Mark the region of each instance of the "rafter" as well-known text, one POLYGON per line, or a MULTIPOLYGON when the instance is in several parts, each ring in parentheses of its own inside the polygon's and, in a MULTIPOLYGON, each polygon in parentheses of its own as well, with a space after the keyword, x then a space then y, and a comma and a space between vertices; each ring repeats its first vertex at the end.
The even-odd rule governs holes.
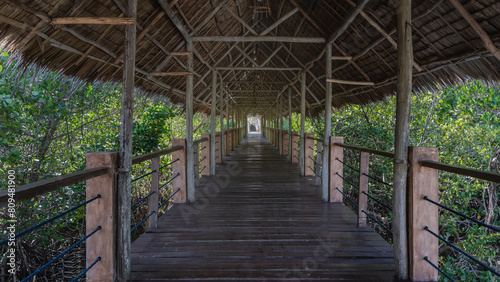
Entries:
POLYGON ((263 36, 269 33, 270 32, 286 20, 295 14, 299 9, 296 7, 279 19, 265 30, 259 34, 261 35, 259 36, 263 36))

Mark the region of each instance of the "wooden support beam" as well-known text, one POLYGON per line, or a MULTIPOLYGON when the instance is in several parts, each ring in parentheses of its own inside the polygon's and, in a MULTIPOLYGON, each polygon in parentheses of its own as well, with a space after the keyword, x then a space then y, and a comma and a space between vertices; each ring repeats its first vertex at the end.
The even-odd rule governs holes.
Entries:
POLYGON ((192 55, 192 52, 169 52, 169 55, 174 56, 187 56, 192 55))
MULTIPOLYGON (((131 267, 131 190, 132 152, 133 114, 136 62, 136 24, 134 19, 134 24, 125 26, 125 41, 123 79, 123 88, 121 106, 121 118, 120 139, 119 152, 117 190, 117 224, 118 228, 117 233, 117 246, 116 257, 118 258, 116 263, 117 267, 116 279, 120 281, 127 281, 130 275, 131 267)), ((125 11, 125 17, 137 18, 137 0, 127 0, 127 5, 125 11)))
POLYGON ((158 0, 158 1, 160 5, 163 9, 168 17, 176 27, 186 41, 190 41, 191 37, 187 31, 185 27, 176 15, 169 4, 168 4, 166 0, 158 0))
POLYGON ((288 145, 289 157, 288 161, 292 163, 292 146, 293 148, 292 140, 292 88, 290 87, 288 87, 288 136, 289 140, 288 145))
POLYGON ((325 43, 326 39, 322 37, 299 37, 277 36, 193 36, 192 39, 195 42, 203 42, 207 41, 214 42, 281 42, 304 43, 325 43))
POLYGON ((497 48, 483 28, 481 26, 472 16, 458 0, 450 0, 451 3, 474 30, 480 38, 482 40, 483 44, 487 50, 491 53, 500 61, 500 50, 497 48))
POLYGON ((367 215, 362 211, 367 211, 367 206, 368 200, 367 196, 368 192, 369 180, 367 175, 369 175, 369 161, 370 153, 361 151, 359 161, 359 183, 358 188, 359 186, 358 195, 358 218, 357 227, 367 227, 367 215))
MULTIPOLYGON (((212 72, 212 83, 211 92, 212 100, 211 105, 210 128, 210 175, 215 175, 216 153, 216 116, 216 111, 217 89, 217 73, 214 69, 212 72)), ((222 89, 222 84, 221 87, 222 89)))
POLYGON ((342 84, 353 85, 370 86, 374 86, 374 83, 372 82, 353 81, 342 80, 330 78, 329 78, 325 80, 327 81, 325 82, 332 83, 342 84))
POLYGON ((332 55, 331 60, 351 60, 354 58, 351 56, 333 56, 332 55))
POLYGON ((240 17, 233 12, 227 5, 224 5, 224 8, 238 21, 249 31, 255 35, 258 35, 258 33, 248 24, 240 17))
MULTIPOLYGON (((332 86, 330 83, 326 83, 325 92, 325 128, 324 139, 323 143, 325 148, 323 150, 322 161, 323 165, 322 172, 322 200, 327 203, 329 199, 329 169, 330 161, 329 161, 331 129, 331 115, 332 93, 332 86)), ((325 69, 326 67, 325 76, 329 80, 332 76, 332 61, 328 58, 332 57, 332 45, 328 44, 326 47, 325 69)))
POLYGON ((296 7, 279 19, 274 23, 262 32, 259 34, 262 36, 266 35, 279 25, 285 21, 287 19, 295 14, 299 9, 296 7))
MULTIPOLYGON (((195 194, 194 171, 194 158, 193 135, 193 102, 194 98, 193 95, 193 76, 187 76, 186 87, 186 154, 186 169, 187 197, 187 201, 191 203, 195 201, 195 194)), ((193 55, 189 55, 187 61, 188 71, 191 72, 193 71, 193 62, 194 60, 193 55)), ((193 51, 193 42, 188 40, 186 49, 189 53, 193 51)))
POLYGON ((411 0, 398 0, 396 5, 397 17, 397 34, 398 42, 397 46, 398 64, 398 71, 396 101, 395 147, 394 151, 393 180, 393 219, 394 265, 397 278, 404 280, 408 278, 407 222, 407 192, 408 154, 410 114, 411 104, 413 52, 411 20, 411 0))
POLYGON ((348 15, 342 24, 330 37, 327 41, 327 44, 331 44, 336 41, 341 34, 348 28, 358 14, 361 13, 365 6, 368 4, 369 0, 360 0, 360 2, 348 15))
POLYGON ((217 67, 216 70, 220 70, 225 71, 229 70, 234 71, 232 70, 239 71, 300 71, 301 69, 302 68, 286 67, 217 67))
POLYGON ((180 160, 172 164, 172 176, 180 175, 173 180, 172 185, 176 191, 180 189, 178 193, 174 196, 173 201, 175 203, 185 203, 187 198, 187 190, 186 161, 186 139, 172 139, 172 146, 180 146, 183 148, 180 150, 178 150, 172 153, 172 160, 180 160))
POLYGON ((191 72, 153 72, 148 75, 152 76, 191 76, 194 74, 191 72))
POLYGON ((305 72, 301 74, 301 125, 300 138, 300 147, 299 164, 301 176, 305 176, 305 174, 306 168, 304 167, 305 161, 305 148, 306 150, 305 143, 305 124, 306 98, 305 100, 306 92, 306 74, 305 72))
POLYGON ((60 18, 54 18, 51 23, 55 25, 68 25, 81 24, 104 25, 130 25, 134 24, 134 18, 128 17, 62 17, 60 18))

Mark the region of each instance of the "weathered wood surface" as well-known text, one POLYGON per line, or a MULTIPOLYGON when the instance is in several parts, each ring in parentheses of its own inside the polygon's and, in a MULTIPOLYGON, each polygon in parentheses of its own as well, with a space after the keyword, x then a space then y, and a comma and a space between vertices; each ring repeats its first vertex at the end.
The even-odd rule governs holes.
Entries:
POLYGON ((248 280, 253 281, 310 280, 393 281, 393 258, 391 246, 370 228, 357 228, 357 216, 343 204, 321 202, 321 187, 315 187, 313 177, 300 177, 297 164, 288 163, 285 156, 280 156, 274 146, 259 134, 250 134, 225 160, 224 164, 217 166, 216 175, 202 178, 197 190, 197 201, 193 204, 175 204, 159 221, 159 228, 150 230, 132 244, 132 281, 165 280, 248 280))

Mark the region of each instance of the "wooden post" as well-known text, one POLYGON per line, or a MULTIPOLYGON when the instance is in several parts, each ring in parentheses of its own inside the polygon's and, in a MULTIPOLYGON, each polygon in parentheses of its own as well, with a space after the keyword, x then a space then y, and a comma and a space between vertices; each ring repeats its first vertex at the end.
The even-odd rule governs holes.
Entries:
POLYGON ((221 129, 220 134, 220 138, 219 143, 220 141, 220 146, 219 163, 223 163, 223 155, 225 155, 226 146, 225 144, 224 123, 224 100, 223 98, 224 96, 222 84, 222 79, 221 77, 220 88, 220 96, 219 94, 220 99, 219 103, 220 103, 219 113, 220 117, 220 127, 221 129))
POLYGON ((288 146, 289 156, 289 162, 292 162, 292 143, 294 142, 291 142, 292 138, 292 96, 292 88, 290 87, 288 87, 288 123, 289 125, 288 130, 289 142, 288 146))
POLYGON ((125 26, 124 58, 123 77, 123 89, 121 105, 121 118, 120 139, 119 156, 118 160, 117 207, 118 212, 117 223, 118 232, 117 230, 116 263, 117 265, 116 280, 121 281, 127 281, 130 275, 131 267, 131 236, 130 232, 131 212, 131 181, 132 157, 133 108, 134 97, 135 75, 136 27, 137 0, 127 0, 127 4, 125 13, 125 17, 134 18, 134 24, 125 26))
POLYGON ((305 136, 304 140, 305 154, 304 160, 305 176, 314 176, 314 140, 309 138, 314 138, 314 133, 306 133, 305 136))
POLYGON ((409 161, 410 165, 409 174, 409 197, 408 201, 409 205, 408 213, 409 247, 410 277, 411 281, 437 281, 439 272, 423 259, 426 257, 435 265, 439 264, 438 259, 439 243, 438 238, 434 237, 423 228, 427 226, 434 233, 439 233, 439 217, 438 206, 423 199, 425 195, 431 200, 439 203, 438 176, 439 178, 438 170, 420 166, 419 161, 427 160, 438 161, 438 150, 435 148, 410 147, 409 152, 409 161))
POLYGON ((222 163, 222 137, 221 132, 217 132, 216 134, 215 149, 215 160, 216 164, 221 163, 222 163))
POLYGON ((292 143, 291 148, 292 146, 291 155, 291 163, 295 163, 298 164, 299 162, 299 140, 299 136, 297 131, 293 131, 291 141, 292 139, 292 143))
MULTIPOLYGON (((329 155, 330 149, 329 149, 331 133, 332 97, 332 87, 331 83, 326 82, 325 111, 325 122, 324 143, 324 148, 322 158, 322 162, 323 164, 321 176, 322 178, 322 198, 326 203, 329 199, 329 179, 328 181, 329 173, 329 155)), ((325 75, 327 79, 332 77, 332 63, 331 59, 332 55, 332 44, 326 44, 326 63, 325 65, 326 69, 326 73, 325 75)))
POLYGON ((316 182, 316 186, 320 186, 322 182, 321 173, 322 175, 322 170, 323 150, 323 142, 319 141, 317 142, 316 157, 315 176, 316 182))
POLYGON ((228 136, 228 151, 232 151, 233 149, 233 138, 234 138, 233 134, 233 130, 231 129, 229 129, 227 134, 228 136))
POLYGON ((229 147, 228 149, 229 144, 228 140, 229 136, 229 134, 227 130, 225 130, 225 132, 224 137, 225 137, 223 141, 225 151, 224 152, 224 156, 227 156, 228 155, 229 147))
POLYGON ((335 143, 343 143, 343 137, 330 137, 330 141, 329 166, 329 201, 343 203, 343 195, 335 189, 337 188, 343 192, 343 179, 339 176, 343 176, 343 165, 340 161, 343 161, 343 148, 339 146, 335 145, 335 143), (337 158, 340 160, 339 162, 337 158))
POLYGON ((209 175, 215 175, 216 154, 215 150, 217 149, 215 144, 216 140, 216 98, 217 94, 216 90, 217 86, 217 72, 214 70, 212 73, 212 96, 211 109, 210 132, 210 151, 209 166, 210 170, 208 171, 209 175))
POLYGON ((201 148, 200 154, 201 160, 200 169, 204 171, 201 172, 202 177, 203 175, 207 176, 211 175, 211 153, 212 149, 211 144, 210 145, 212 139, 210 134, 203 134, 202 133, 201 138, 207 138, 209 141, 204 142, 200 144, 201 148))
POLYGON ((283 93, 281 93, 280 97, 280 101, 279 112, 280 110, 279 117, 279 146, 280 154, 282 155, 284 154, 283 145, 284 145, 283 138, 283 93))
POLYGON ((86 181, 86 199, 90 200, 98 195, 102 196, 93 202, 88 204, 86 211, 86 234, 90 233, 100 226, 103 228, 87 239, 86 248, 86 264, 88 268, 99 256, 102 260, 87 272, 87 281, 113 281, 115 277, 116 262, 115 261, 116 250, 117 214, 116 205, 117 189, 115 180, 116 178, 116 166, 118 158, 118 153, 88 153, 86 163, 87 169, 102 167, 109 167, 110 169, 108 174, 93 178, 86 181))
POLYGON ((153 211, 157 211, 149 217, 149 228, 157 228, 158 212, 157 214, 158 209, 159 189, 159 177, 160 157, 155 157, 151 159, 151 171, 153 172, 151 176, 151 187, 150 192, 155 192, 149 198, 148 215, 153 211))
MULTIPOLYGON (((201 144, 194 144, 192 148, 193 148, 193 154, 194 158, 193 167, 193 171, 194 185, 197 186, 199 185, 199 181, 200 175, 199 171, 200 169, 200 149, 199 145, 201 144)), ((189 189, 188 191, 188 198, 189 196, 189 189)), ((189 170, 189 165, 188 168, 189 170)))
POLYGON ((398 46, 397 51, 398 59, 396 109, 395 142, 394 156, 393 191, 393 233, 395 268, 397 278, 404 280, 408 278, 408 265, 406 217, 407 209, 406 205, 407 197, 407 182, 409 133, 412 81, 413 55, 411 20, 411 0, 396 0, 397 20, 397 32, 398 46))
MULTIPOLYGON (((195 182, 194 173, 195 157, 194 153, 196 148, 193 148, 193 98, 193 76, 187 76, 186 91, 186 159, 186 163, 187 167, 186 174, 187 196, 187 201, 191 203, 195 201, 195 182)), ((187 40, 186 44, 186 51, 192 53, 187 56, 187 72, 193 72, 193 43, 191 40, 187 40)))
POLYGON ((226 149, 226 154, 224 155, 229 155, 229 151, 233 150, 231 149, 233 148, 229 147, 231 145, 230 138, 230 126, 229 103, 229 93, 225 93, 227 94, 226 99, 226 123, 227 121, 226 128, 227 135, 226 139, 227 139, 225 144, 227 144, 226 149))
POLYGON ((172 178, 179 174, 179 176, 174 179, 172 183, 174 193, 178 188, 180 191, 175 195, 173 199, 174 203, 185 203, 187 198, 187 188, 186 159, 186 139, 172 139, 172 146, 182 146, 183 149, 176 151, 172 153, 172 160, 180 160, 172 164, 172 178))
POLYGON ((304 166, 305 162, 305 143, 306 145, 305 138, 305 110, 306 110, 305 106, 306 84, 306 73, 304 72, 301 77, 301 122, 300 143, 300 147, 299 164, 301 176, 305 176, 306 170, 304 166))
POLYGON ((283 131, 283 155, 285 156, 289 156, 289 132, 287 131, 283 131))
POLYGON ((366 214, 362 212, 362 210, 367 211, 367 195, 362 192, 368 193, 368 186, 369 182, 368 178, 369 168, 369 153, 365 152, 360 152, 359 173, 359 178, 358 211, 358 227, 367 227, 367 218, 366 214))

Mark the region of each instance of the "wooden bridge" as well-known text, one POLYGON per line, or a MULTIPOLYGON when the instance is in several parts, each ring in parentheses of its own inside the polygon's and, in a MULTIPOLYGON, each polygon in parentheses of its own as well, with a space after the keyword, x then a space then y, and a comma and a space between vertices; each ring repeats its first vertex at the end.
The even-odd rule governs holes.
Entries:
POLYGON ((392 247, 369 227, 357 228, 357 215, 342 203, 321 202, 321 187, 315 186, 313 177, 300 177, 298 165, 289 163, 266 138, 259 134, 249 134, 236 149, 227 156, 224 163, 217 166, 216 175, 202 178, 197 189, 197 201, 193 204, 174 204, 168 212, 158 220, 158 229, 150 229, 132 244, 132 266, 131 281, 140 281, 174 279, 195 280, 225 279, 264 280, 319 280, 392 281, 394 274, 392 247))

